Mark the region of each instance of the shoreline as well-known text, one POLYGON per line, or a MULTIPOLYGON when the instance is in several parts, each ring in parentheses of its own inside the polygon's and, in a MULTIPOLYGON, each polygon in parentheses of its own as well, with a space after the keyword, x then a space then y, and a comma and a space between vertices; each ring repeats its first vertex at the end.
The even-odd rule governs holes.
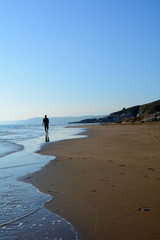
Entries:
POLYGON ((160 238, 160 205, 158 195, 160 188, 160 175, 158 171, 160 164, 158 160, 160 153, 158 148, 160 124, 148 124, 122 125, 104 125, 86 126, 88 130, 81 135, 87 134, 88 138, 79 138, 71 140, 64 140, 57 142, 50 143, 39 151, 40 154, 57 156, 56 158, 36 173, 30 174, 31 177, 24 181, 31 183, 43 192, 52 195, 53 199, 49 202, 45 204, 46 208, 63 217, 72 224, 80 234, 80 239, 86 240, 91 239, 110 239, 118 240, 121 239, 149 239, 160 238), (141 208, 148 208, 150 211, 140 211, 141 208))

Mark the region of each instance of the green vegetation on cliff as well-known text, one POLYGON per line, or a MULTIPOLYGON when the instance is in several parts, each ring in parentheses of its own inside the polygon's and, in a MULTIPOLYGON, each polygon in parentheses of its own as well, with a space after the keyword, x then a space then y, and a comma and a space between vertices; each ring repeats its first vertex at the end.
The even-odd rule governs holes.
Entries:
POLYGON ((116 116, 124 115, 133 116, 137 116, 140 106, 133 106, 135 107, 126 108, 128 109, 124 108, 120 111, 112 113, 111 114, 111 115, 116 116))
POLYGON ((124 115, 128 116, 126 115, 133 117, 139 115, 137 116, 142 116, 154 114, 157 112, 160 112, 160 100, 156 101, 155 101, 147 104, 134 106, 126 109, 124 108, 120 111, 118 111, 110 114, 114 116, 120 115, 118 116, 123 115, 124 115))
POLYGON ((155 101, 151 103, 142 105, 140 106, 138 114, 140 116, 145 115, 149 115, 157 113, 155 112, 160 112, 160 100, 156 101, 155 101))

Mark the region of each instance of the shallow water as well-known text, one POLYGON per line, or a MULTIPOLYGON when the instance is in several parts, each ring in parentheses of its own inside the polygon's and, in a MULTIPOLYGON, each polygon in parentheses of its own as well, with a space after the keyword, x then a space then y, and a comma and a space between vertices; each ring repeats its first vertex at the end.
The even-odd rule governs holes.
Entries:
MULTIPOLYGON (((67 239, 65 240, 79 239, 79 236, 73 226, 64 219, 44 208, 44 203, 53 199, 50 195, 42 193, 36 188, 30 184, 19 181, 17 179, 22 176, 38 170, 54 158, 53 156, 46 156, 34 153, 38 149, 45 144, 46 137, 41 126, 17 126, 1 127, 0 125, 0 141, 2 148, 1 147, 0 168, 0 239, 20 239, 24 240, 29 239, 67 239), (4 156, 4 151, 7 154, 4 156), (14 149, 12 145, 16 146, 14 149), (18 151, 11 154, 14 151, 18 151)), ((55 141, 72 138, 84 137, 80 135, 74 135, 84 131, 81 129, 73 129, 55 126, 57 127, 51 127, 49 134, 50 141, 55 141)))

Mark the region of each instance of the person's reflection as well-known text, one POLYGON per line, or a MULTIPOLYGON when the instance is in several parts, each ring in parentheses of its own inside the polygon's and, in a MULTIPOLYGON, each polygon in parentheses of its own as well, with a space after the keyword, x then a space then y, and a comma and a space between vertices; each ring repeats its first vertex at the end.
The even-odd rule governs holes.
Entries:
POLYGON ((49 142, 49 135, 47 131, 45 134, 45 142, 49 142))

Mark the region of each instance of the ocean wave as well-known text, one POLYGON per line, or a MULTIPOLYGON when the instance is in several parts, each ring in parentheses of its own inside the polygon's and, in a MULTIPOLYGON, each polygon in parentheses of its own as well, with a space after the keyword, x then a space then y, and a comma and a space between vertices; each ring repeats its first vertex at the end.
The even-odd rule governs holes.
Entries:
POLYGON ((4 136, 13 134, 13 133, 8 131, 2 130, 0 130, 0 136, 4 136))
POLYGON ((23 150, 24 146, 19 144, 14 143, 4 140, 0 140, 0 158, 1 158, 12 153, 17 152, 23 150))

